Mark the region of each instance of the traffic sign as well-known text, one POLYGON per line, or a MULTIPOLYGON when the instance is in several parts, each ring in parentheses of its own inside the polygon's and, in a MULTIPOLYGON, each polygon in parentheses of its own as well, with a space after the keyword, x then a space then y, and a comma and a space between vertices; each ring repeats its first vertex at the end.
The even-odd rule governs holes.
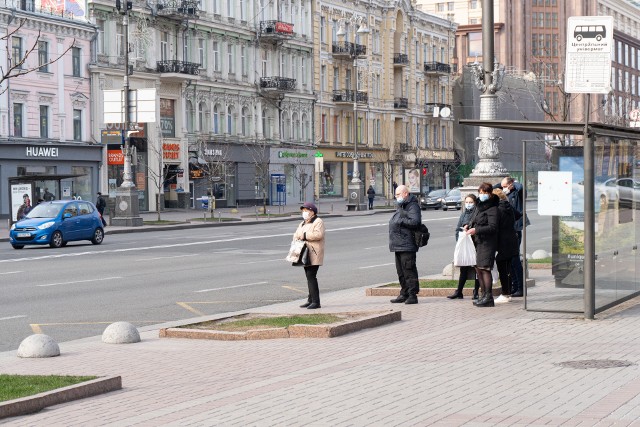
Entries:
POLYGON ((608 94, 611 90, 611 54, 613 50, 613 16, 575 16, 568 18, 566 48, 565 91, 569 93, 587 93, 608 94))

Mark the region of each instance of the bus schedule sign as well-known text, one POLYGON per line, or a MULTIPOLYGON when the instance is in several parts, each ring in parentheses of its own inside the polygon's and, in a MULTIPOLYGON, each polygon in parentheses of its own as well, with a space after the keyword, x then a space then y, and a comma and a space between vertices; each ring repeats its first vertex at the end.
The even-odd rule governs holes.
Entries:
POLYGON ((613 16, 576 16, 568 18, 566 50, 565 89, 566 93, 583 93, 606 94, 611 90, 611 56, 613 49, 613 16))

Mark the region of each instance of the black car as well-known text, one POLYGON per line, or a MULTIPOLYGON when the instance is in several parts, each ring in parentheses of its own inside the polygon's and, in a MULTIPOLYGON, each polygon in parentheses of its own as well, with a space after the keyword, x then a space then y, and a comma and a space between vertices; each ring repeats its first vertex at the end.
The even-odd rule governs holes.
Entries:
POLYGON ((427 209, 432 208, 437 210, 443 207, 444 197, 446 196, 447 190, 445 189, 441 189, 437 190, 430 191, 426 196, 420 196, 420 206, 423 211, 427 209))
POLYGON ((452 188, 446 195, 444 199, 443 206, 443 210, 448 210, 449 208, 459 210, 461 210, 462 200, 462 196, 461 191, 457 188, 452 188))

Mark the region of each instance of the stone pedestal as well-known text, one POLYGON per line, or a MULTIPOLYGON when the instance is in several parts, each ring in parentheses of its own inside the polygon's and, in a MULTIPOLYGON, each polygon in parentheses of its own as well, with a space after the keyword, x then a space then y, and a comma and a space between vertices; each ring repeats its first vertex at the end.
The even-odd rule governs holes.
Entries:
POLYGON ((348 197, 347 210, 364 211, 368 209, 368 205, 365 202, 365 196, 364 185, 361 181, 359 182, 352 182, 348 186, 348 197))
POLYGON ((119 187, 116 191, 115 213, 111 223, 114 226, 143 226, 143 220, 139 215, 138 191, 134 187, 128 188, 119 187))

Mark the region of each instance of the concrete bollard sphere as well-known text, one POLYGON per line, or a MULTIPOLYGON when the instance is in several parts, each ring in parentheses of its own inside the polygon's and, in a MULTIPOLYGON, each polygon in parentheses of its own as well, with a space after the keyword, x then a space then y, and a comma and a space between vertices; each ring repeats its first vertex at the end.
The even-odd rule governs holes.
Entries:
POLYGON ((102 335, 102 342, 110 344, 119 344, 136 343, 141 341, 139 333, 135 326, 127 322, 116 322, 109 325, 104 331, 102 335))
POLYGON ((21 343, 17 352, 17 356, 23 358, 37 358, 54 357, 60 355, 60 350, 58 345, 50 336, 43 334, 33 334, 24 339, 21 343))

